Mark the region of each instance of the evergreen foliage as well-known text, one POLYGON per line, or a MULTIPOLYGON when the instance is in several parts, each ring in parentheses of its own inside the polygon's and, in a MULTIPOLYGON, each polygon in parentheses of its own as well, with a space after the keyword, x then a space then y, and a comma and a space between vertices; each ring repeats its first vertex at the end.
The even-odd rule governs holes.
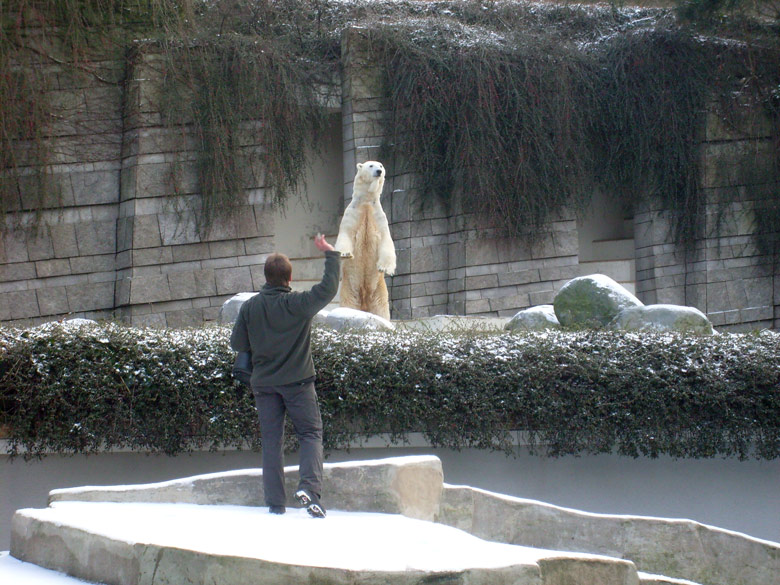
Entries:
MULTIPOLYGON (((614 452, 625 456, 722 457, 773 459, 780 455, 780 335, 770 332, 699 337, 671 334, 594 331, 530 333, 442 333, 334 331, 315 327, 313 348, 327 450, 348 448, 367 436, 386 435, 390 443, 402 445, 411 432, 420 432, 434 446, 458 449, 470 447, 514 453, 513 431, 523 431, 534 453, 556 456, 614 452)), ((65 322, 26 330, 0 329, 0 426, 9 434, 9 454, 33 458, 51 453, 91 453, 123 447, 172 455, 194 449, 260 445, 252 396, 229 376, 234 354, 228 349, 229 328, 219 327, 174 331, 133 329, 113 324, 76 325, 65 322)))

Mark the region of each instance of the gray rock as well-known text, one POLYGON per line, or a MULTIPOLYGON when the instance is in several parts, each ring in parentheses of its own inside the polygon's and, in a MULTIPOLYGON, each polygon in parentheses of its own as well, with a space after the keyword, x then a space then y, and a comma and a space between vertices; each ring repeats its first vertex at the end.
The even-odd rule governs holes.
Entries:
POLYGON ((643 303, 627 290, 608 276, 600 274, 594 274, 573 279, 564 285, 555 297, 553 304, 555 313, 560 324, 565 327, 602 327, 608 325, 624 308, 643 306, 643 303))
POLYGON ((224 302, 219 312, 219 323, 232 325, 235 321, 238 315, 240 309, 244 302, 258 293, 255 292, 244 292, 236 294, 224 302))
POLYGON ((513 331, 556 329, 560 328, 560 324, 555 314, 553 305, 546 304, 537 306, 522 310, 515 314, 505 326, 505 330, 513 331))
POLYGON ((671 331, 701 335, 712 335, 716 333, 711 322, 704 313, 694 307, 665 304, 657 304, 638 307, 629 307, 622 310, 609 325, 611 329, 632 331, 645 330, 671 331))
POLYGON ((345 307, 339 307, 329 312, 324 320, 324 325, 333 329, 338 330, 352 328, 356 329, 379 330, 390 331, 395 329, 392 322, 377 315, 363 311, 345 307))
POLYGON ((312 321, 314 324, 323 325, 325 324, 327 318, 331 311, 324 309, 317 313, 314 317, 312 321))

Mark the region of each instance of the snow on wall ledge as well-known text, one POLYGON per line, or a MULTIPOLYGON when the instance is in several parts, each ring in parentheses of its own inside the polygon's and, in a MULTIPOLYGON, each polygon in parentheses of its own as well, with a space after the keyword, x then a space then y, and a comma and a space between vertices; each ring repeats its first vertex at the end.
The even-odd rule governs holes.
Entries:
MULTIPOLYGON (((312 520, 302 510, 291 510, 284 516, 269 515, 263 505, 261 470, 245 470, 196 476, 167 482, 130 486, 86 487, 51 491, 49 508, 18 510, 12 524, 11 553, 17 558, 101 583, 137 585, 181 582, 233 584, 252 583, 427 583, 436 578, 453 584, 580 585, 644 585, 675 582, 675 578, 715 585, 775 585, 780 569, 780 545, 686 520, 592 514, 466 487, 444 484, 441 461, 432 455, 325 464, 326 500, 330 510, 326 520, 312 520)), ((297 467, 288 467, 285 474, 290 493, 297 483, 297 467)))

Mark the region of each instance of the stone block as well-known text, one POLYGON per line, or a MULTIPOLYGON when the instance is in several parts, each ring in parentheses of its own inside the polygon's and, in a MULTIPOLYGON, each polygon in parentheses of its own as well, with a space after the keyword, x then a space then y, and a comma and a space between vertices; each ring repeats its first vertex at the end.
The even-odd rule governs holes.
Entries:
POLYGON ((178 311, 169 311, 165 313, 165 316, 167 327, 176 328, 185 328, 202 326, 204 319, 202 309, 196 308, 178 311))
MULTIPOLYGON (((465 242, 465 255, 466 259, 465 264, 468 266, 475 266, 495 263, 498 255, 497 241, 490 239, 473 239, 465 242)), ((509 249, 507 246, 506 251, 509 255, 509 249)))
POLYGON ((171 247, 157 247, 153 248, 143 248, 132 251, 132 266, 137 267, 155 265, 166 265, 173 262, 173 257, 171 247))
POLYGON ((411 296, 411 305, 412 309, 429 306, 433 304, 433 300, 427 296, 423 296, 417 297, 411 296))
POLYGON ((481 314, 490 312, 490 304, 488 299, 478 299, 474 300, 465 300, 465 310, 467 315, 481 314))
POLYGON ((26 262, 30 260, 28 250, 26 244, 26 233, 21 230, 12 229, 8 230, 4 230, 0 237, 0 262, 5 263, 15 263, 26 262))
POLYGON ((128 275, 128 271, 123 271, 117 275, 115 286, 115 307, 123 307, 130 304, 130 300, 131 284, 132 282, 128 275))
POLYGON ((417 273, 446 270, 448 268, 447 255, 447 245, 439 245, 422 248, 413 248, 411 251, 411 271, 417 273))
POLYGON ((411 266, 412 250, 409 248, 403 248, 401 249, 396 249, 396 274, 399 275, 407 274, 411 273, 411 266))
POLYGON ((251 273, 248 267, 236 267, 232 268, 223 268, 215 270, 215 277, 217 288, 217 294, 221 295, 232 294, 252 290, 252 282, 251 273))
POLYGON ((172 247, 172 260, 176 263, 208 259, 210 256, 208 243, 197 243, 193 244, 185 244, 172 247))
POLYGON ((147 303, 167 301, 171 300, 171 293, 168 280, 168 275, 163 274, 159 275, 135 276, 131 277, 131 289, 129 302, 134 305, 147 303))
POLYGON ((246 254, 253 255, 261 254, 266 255, 272 253, 274 250, 274 238, 271 236, 267 236, 263 237, 260 237, 245 239, 244 242, 246 254))
MULTIPOLYGON (((173 192, 173 183, 174 179, 183 179, 188 173, 175 174, 172 164, 167 162, 151 162, 154 158, 147 156, 139 156, 134 178, 135 184, 135 196, 142 195, 146 197, 163 197, 173 192), (149 161, 143 165, 142 161, 149 161)), ((190 193, 194 192, 191 186, 185 184, 185 181, 181 180, 178 184, 179 188, 178 193, 190 193)))
POLYGON ((66 291, 68 300, 69 312, 93 311, 103 309, 111 309, 114 305, 114 281, 98 283, 91 283, 89 282, 67 286, 66 291))
POLYGON ((215 272, 216 271, 209 269, 183 272, 173 272, 168 274, 169 285, 172 299, 182 299, 203 297, 217 295, 217 290, 215 272))
POLYGON ((774 182, 774 156, 773 147, 770 140, 758 141, 747 140, 705 144, 704 151, 703 187, 710 188, 731 187, 750 184, 769 183, 774 182))
POLYGON ((148 215, 146 216, 136 216, 131 219, 132 231, 132 248, 137 249, 154 247, 158 247, 162 245, 160 226, 157 215, 148 215))
POLYGON ((534 306, 552 304, 555 297, 556 291, 552 290, 545 290, 541 291, 534 291, 528 293, 528 306, 534 306))
POLYGON ((104 254, 112 254, 116 252, 116 221, 103 221, 80 224, 75 225, 77 243, 80 256, 86 256, 104 254))
MULTIPOLYGON (((543 268, 539 270, 539 279, 542 281, 546 281, 567 280, 578 277, 582 274, 582 269, 578 266, 572 265, 570 266, 565 266, 549 268, 543 268)), ((593 273, 593 270, 588 269, 586 273, 593 273)))
MULTIPOLYGON (((170 245, 191 244, 201 242, 195 215, 192 211, 183 211, 179 213, 164 213, 153 216, 158 223, 158 227, 159 231, 158 236, 161 240, 162 245, 170 245)), ((135 247, 141 247, 136 242, 135 247)))
POLYGON ((417 283, 410 286, 410 295, 413 297, 424 297, 426 294, 426 283, 417 283))
POLYGON ((10 292, 0 293, 0 320, 5 321, 35 317, 40 315, 37 299, 36 290, 20 290, 10 292))
POLYGON ((8 282, 32 279, 36 278, 36 263, 28 262, 19 262, 21 263, 0 264, 0 282, 8 282))
POLYGON ((253 265, 249 267, 252 284, 251 291, 256 291, 260 290, 265 283, 264 269, 264 265, 253 265))
POLYGON ((76 236, 75 225, 71 224, 56 224, 50 226, 49 229, 55 258, 66 258, 78 256, 78 246, 76 236))
POLYGON ((133 327, 146 328, 144 327, 155 328, 163 328, 167 327, 167 322, 165 313, 147 313, 143 314, 132 314, 130 318, 130 325, 133 327))
POLYGON ((488 299, 491 312, 502 312, 514 314, 520 309, 528 305, 528 299, 527 295, 519 294, 504 295, 506 296, 493 297, 488 299))
MULTIPOLYGON (((264 265, 267 257, 266 253, 256 255, 246 255, 237 257, 238 266, 247 266, 264 265)), ((314 265, 319 269, 312 279, 317 281, 321 277, 322 269, 322 265, 319 259, 314 265)))
POLYGON ((217 258, 213 259, 205 260, 200 263, 203 268, 215 269, 228 268, 238 267, 238 259, 233 257, 226 257, 224 258, 217 258))
POLYGON ((117 265, 116 255, 112 254, 105 254, 105 255, 78 257, 70 258, 71 272, 74 274, 97 273, 101 272, 114 271, 117 265))
POLYGON ((764 115, 757 115, 756 110, 744 108, 730 111, 728 117, 724 117, 717 112, 717 106, 707 110, 705 132, 705 140, 709 142, 720 141, 730 141, 754 137, 769 137, 773 131, 772 123, 769 117, 764 115))
POLYGON ((36 232, 27 234, 26 243, 29 260, 34 261, 54 258, 54 252, 48 224, 39 228, 36 232))
POLYGON ((221 241, 211 242, 208 244, 210 257, 212 258, 231 257, 242 256, 246 253, 243 241, 241 240, 227 240, 225 241, 221 241))
POLYGON ((53 259, 51 260, 43 260, 35 263, 35 270, 38 278, 48 278, 50 277, 66 275, 71 273, 71 265, 69 259, 53 259))
POLYGON ((468 290, 477 290, 481 289, 494 288, 499 285, 498 274, 485 274, 487 275, 471 276, 465 277, 465 288, 468 290))
POLYGON ((65 287, 55 287, 51 288, 45 288, 37 289, 37 298, 41 316, 54 315, 58 315, 68 313, 70 309, 67 296, 67 292, 65 287))
MULTIPOLYGON (((446 301, 446 296, 448 293, 448 281, 444 280, 439 280, 437 281, 432 281, 424 284, 425 294, 429 295, 433 295, 437 297, 441 295, 445 295, 445 303, 446 301)), ((434 301, 436 304, 436 297, 434 301)))
POLYGON ((83 206, 119 203, 119 182, 120 176, 118 168, 89 172, 76 172, 70 173, 70 183, 73 193, 74 204, 83 206))
POLYGON ((456 269, 464 267, 466 262, 465 242, 457 242, 448 244, 448 263, 450 269, 456 269))
POLYGON ((411 308, 411 318, 416 319, 425 318, 433 316, 436 314, 432 305, 428 306, 411 308))
POLYGON ((411 294, 411 285, 392 285, 391 292, 390 296, 393 301, 397 300, 406 299, 410 298, 411 294))

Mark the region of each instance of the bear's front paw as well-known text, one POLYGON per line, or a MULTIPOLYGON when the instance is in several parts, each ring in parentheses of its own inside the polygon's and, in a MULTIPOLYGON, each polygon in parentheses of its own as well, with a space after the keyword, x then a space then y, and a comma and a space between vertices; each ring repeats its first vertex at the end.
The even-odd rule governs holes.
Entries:
POLYGON ((382 272, 391 277, 394 273, 396 268, 394 264, 390 262, 382 262, 380 261, 377 266, 378 271, 382 272))

